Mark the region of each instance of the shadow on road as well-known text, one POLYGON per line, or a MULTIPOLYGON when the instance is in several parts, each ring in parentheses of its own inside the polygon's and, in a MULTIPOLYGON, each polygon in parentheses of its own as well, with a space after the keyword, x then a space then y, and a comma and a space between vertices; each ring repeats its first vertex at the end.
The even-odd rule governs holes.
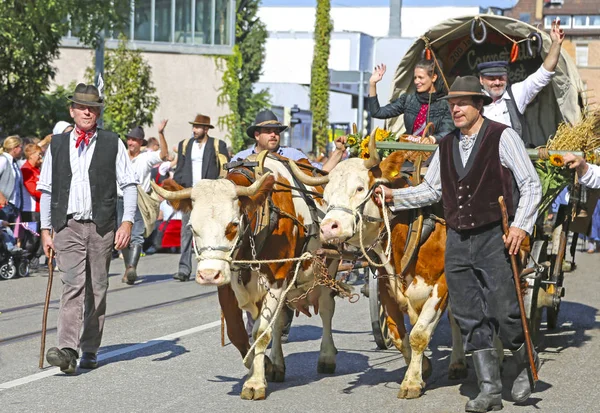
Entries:
MULTIPOLYGON (((138 351, 129 352, 101 362, 100 364, 103 365, 132 360, 143 357, 147 357, 160 354, 162 356, 151 359, 154 361, 165 361, 189 352, 184 346, 178 344, 180 337, 173 340, 153 340, 153 345, 143 348, 138 351)), ((101 347, 99 354, 98 354, 100 358, 104 354, 117 350, 139 344, 140 343, 123 343, 121 344, 101 347)))

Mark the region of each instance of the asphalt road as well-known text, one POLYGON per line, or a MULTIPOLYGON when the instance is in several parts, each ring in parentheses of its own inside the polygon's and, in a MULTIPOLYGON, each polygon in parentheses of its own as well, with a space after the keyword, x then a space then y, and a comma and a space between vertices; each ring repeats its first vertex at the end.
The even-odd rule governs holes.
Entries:
MULTIPOLYGON (((286 357, 286 379, 284 383, 269 383, 267 400, 254 402, 241 400, 239 396, 246 370, 236 349, 227 340, 224 348, 220 346, 219 309, 215 289, 171 280, 170 274, 176 269, 177 255, 158 254, 141 259, 139 270, 143 277, 134 287, 120 283, 121 260, 113 260, 111 267, 111 282, 103 343, 99 356, 102 365, 94 371, 82 370, 75 376, 64 376, 55 368, 38 369, 41 319, 47 278, 40 275, 0 282, 0 412, 240 412, 346 412, 350 411, 393 412, 463 412, 466 401, 477 393, 474 371, 470 369, 468 378, 460 383, 447 380, 450 334, 446 316, 439 325, 430 346, 434 372, 421 399, 401 400, 396 397, 406 367, 397 350, 377 350, 370 331, 367 299, 363 298, 354 304, 338 299, 334 323, 334 340, 339 351, 335 375, 321 375, 316 371, 321 332, 320 318, 302 316, 294 320, 289 343, 283 346, 286 357)), ((546 333, 541 346, 542 367, 536 392, 526 405, 516 406, 510 401, 510 379, 515 374, 508 358, 504 366, 505 387, 503 412, 596 412, 600 403, 597 374, 600 369, 600 341, 599 324, 600 254, 590 255, 578 254, 578 269, 565 277, 566 294, 561 307, 558 330, 546 333)), ((56 276, 49 314, 47 348, 56 345, 56 321, 60 284, 56 276)))

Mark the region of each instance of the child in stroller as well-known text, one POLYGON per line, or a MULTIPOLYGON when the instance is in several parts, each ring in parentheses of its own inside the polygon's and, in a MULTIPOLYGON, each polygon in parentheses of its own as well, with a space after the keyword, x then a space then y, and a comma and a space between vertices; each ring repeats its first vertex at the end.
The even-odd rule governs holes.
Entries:
POLYGON ((18 247, 14 234, 7 221, 0 221, 0 279, 10 279, 16 276, 26 276, 29 272, 29 267, 28 252, 18 247))

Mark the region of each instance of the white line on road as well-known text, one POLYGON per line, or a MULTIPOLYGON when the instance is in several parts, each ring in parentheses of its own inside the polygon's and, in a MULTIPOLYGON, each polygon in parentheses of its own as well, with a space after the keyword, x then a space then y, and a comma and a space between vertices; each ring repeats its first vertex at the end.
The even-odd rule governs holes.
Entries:
MULTIPOLYGON (((126 347, 103 354, 98 355, 98 360, 101 361, 107 360, 125 354, 137 351, 145 348, 164 343, 164 342, 193 334, 215 327, 220 326, 221 321, 219 320, 192 328, 147 341, 148 342, 141 343, 126 347)), ((12 388, 25 384, 37 381, 60 373, 60 369, 57 367, 45 371, 0 384, 0 391, 6 390, 12 388)))

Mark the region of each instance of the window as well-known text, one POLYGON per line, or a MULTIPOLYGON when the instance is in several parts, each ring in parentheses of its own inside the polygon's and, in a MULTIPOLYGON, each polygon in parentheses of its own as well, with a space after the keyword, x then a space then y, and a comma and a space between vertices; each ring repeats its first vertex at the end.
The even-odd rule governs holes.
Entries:
POLYGON ((525 23, 530 23, 530 13, 520 13, 519 18, 519 20, 525 23))
POLYGON ((579 28, 587 26, 587 16, 573 16, 573 27, 575 28, 579 28))
POLYGON ((578 44, 580 45, 576 45, 576 62, 577 66, 581 67, 585 67, 588 66, 588 45, 586 44, 578 44))
POLYGON ((550 16, 545 16, 544 20, 544 24, 545 28, 550 29, 551 27, 552 22, 558 17, 560 19, 561 27, 564 28, 571 28, 571 16, 565 15, 559 15, 561 16, 553 15, 548 15, 550 16))
POLYGON ((193 43, 192 32, 192 0, 176 0, 175 15, 175 43, 193 43))
POLYGON ((196 0, 195 14, 196 18, 195 25, 195 43, 200 44, 212 44, 213 40, 212 39, 213 24, 212 19, 213 12, 212 8, 213 0, 196 0))
POLYGON ((230 33, 229 17, 230 13, 229 8, 230 3, 226 0, 221 0, 216 2, 215 19, 215 23, 214 32, 215 30, 214 44, 221 45, 230 44, 230 33))
POLYGON ((152 18, 151 14, 152 4, 151 0, 135 0, 134 19, 134 39, 137 40, 151 41, 152 39, 151 34, 152 18))
POLYGON ((600 15, 591 15, 593 16, 588 16, 589 20, 589 21, 588 25, 591 27, 600 27, 600 15))
POLYGON ((155 23, 154 21, 155 29, 155 36, 154 40, 161 42, 172 42, 172 0, 155 0, 155 23))

